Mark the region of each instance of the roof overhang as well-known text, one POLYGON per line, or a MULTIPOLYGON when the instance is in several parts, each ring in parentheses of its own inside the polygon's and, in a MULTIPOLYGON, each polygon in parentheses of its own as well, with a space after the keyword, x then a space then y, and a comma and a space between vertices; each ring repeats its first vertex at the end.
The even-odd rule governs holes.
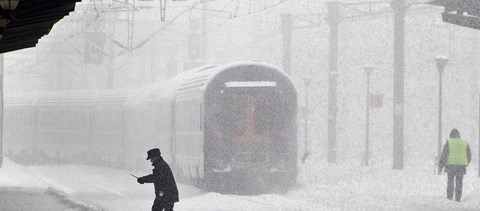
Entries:
POLYGON ((434 0, 427 3, 429 4, 446 7, 442 14, 442 18, 444 22, 462 26, 471 28, 479 30, 480 28, 480 0, 434 0))
MULTIPOLYGON (((6 31, 0 40, 0 53, 8 52, 25 48, 34 47, 38 42, 41 37, 49 33, 54 24, 75 9, 76 2, 80 2, 82 0, 24 0, 19 2, 15 10, 15 19, 10 21, 7 26, 6 31)), ((0 10, 0 14, 3 15, 3 10, 0 10)))

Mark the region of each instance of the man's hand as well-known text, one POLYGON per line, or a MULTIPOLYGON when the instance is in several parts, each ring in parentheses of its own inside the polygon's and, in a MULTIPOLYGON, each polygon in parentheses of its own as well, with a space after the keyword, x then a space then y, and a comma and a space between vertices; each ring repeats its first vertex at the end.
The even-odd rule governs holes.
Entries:
POLYGON ((141 184, 144 184, 143 178, 139 177, 141 178, 137 178, 137 182, 141 184))
POLYGON ((443 168, 440 168, 439 166, 438 171, 438 175, 441 175, 443 172, 443 168))

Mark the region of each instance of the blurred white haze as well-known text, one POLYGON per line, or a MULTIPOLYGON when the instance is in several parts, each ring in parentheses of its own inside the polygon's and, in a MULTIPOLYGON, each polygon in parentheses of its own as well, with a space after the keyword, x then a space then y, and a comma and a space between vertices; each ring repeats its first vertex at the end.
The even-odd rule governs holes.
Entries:
MULTIPOLYGON (((367 7, 351 3, 372 2, 365 0, 342 0, 338 42, 337 117, 337 160, 335 164, 327 162, 327 135, 329 64, 329 25, 326 20, 327 8, 325 0, 214 0, 199 5, 199 0, 167 1, 165 22, 160 21, 159 0, 112 1, 108 0, 85 0, 77 5, 75 11, 58 22, 48 35, 44 36, 35 47, 5 54, 4 92, 6 96, 25 91, 131 89, 171 79, 193 62, 188 56, 188 35, 192 30, 191 21, 200 23, 198 31, 206 33, 205 50, 198 64, 223 64, 239 61, 261 61, 282 68, 284 56, 283 39, 280 15, 288 13, 292 14, 295 27, 292 35, 291 66, 289 75, 298 92, 298 172, 297 185, 284 193, 272 193, 249 196, 208 192, 186 184, 179 184, 180 202, 174 205, 176 210, 480 210, 480 179, 478 175, 479 109, 480 31, 445 23, 440 19, 443 8, 424 4, 419 1, 405 0, 413 5, 406 10, 405 25, 404 170, 393 170, 393 13, 389 1, 380 0, 370 8, 378 15, 365 16, 361 11, 370 12, 367 7), (462 203, 446 200, 446 175, 434 175, 435 159, 437 155, 439 73, 434 58, 441 55, 449 59, 443 74, 443 116, 442 147, 452 127, 459 129, 461 136, 469 142, 472 152, 472 160, 465 175, 462 203), (364 66, 374 67, 370 77, 370 94, 383 96, 381 106, 370 107, 370 166, 361 166, 365 147, 366 101, 367 79, 364 66), (305 89, 304 77, 312 80, 309 88, 308 137, 311 155, 302 163, 301 158, 305 150, 305 89), (86 52, 92 43, 99 48, 86 52)), ((0 172, 0 187, 54 188, 62 191, 73 199, 102 210, 149 210, 153 199, 153 185, 138 185, 126 171, 76 164, 52 166, 22 166, 6 158, 0 172)), ((150 162, 142 160, 145 164, 148 170, 150 162)))

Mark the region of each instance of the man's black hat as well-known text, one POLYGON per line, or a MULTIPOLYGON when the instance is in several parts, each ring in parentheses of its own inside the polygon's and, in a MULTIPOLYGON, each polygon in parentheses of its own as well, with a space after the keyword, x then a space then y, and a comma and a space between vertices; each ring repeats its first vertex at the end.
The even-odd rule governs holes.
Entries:
POLYGON ((156 156, 160 156, 161 154, 160 150, 157 148, 152 148, 154 149, 150 149, 147 153, 147 155, 148 155, 146 160, 148 160, 156 156))

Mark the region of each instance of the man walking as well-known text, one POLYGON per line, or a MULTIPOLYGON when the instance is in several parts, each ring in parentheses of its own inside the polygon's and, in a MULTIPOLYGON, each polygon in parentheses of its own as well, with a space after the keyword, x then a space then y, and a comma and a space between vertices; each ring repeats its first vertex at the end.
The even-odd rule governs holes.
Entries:
POLYGON ((155 193, 155 199, 152 207, 152 211, 173 211, 174 203, 179 201, 178 189, 177 188, 176 183, 171 170, 168 164, 164 161, 158 148, 154 148, 147 152, 147 159, 151 161, 154 168, 152 174, 137 178, 137 182, 141 184, 148 183, 154 183, 155 193))
POLYGON ((460 134, 458 130, 454 128, 450 133, 450 139, 445 143, 442 154, 440 159, 439 166, 440 170, 445 166, 445 171, 448 175, 447 188, 447 197, 449 200, 453 200, 454 188, 455 190, 455 200, 460 201, 462 195, 463 177, 466 173, 466 168, 471 160, 471 153, 470 148, 468 144, 465 140, 461 139, 460 134))

